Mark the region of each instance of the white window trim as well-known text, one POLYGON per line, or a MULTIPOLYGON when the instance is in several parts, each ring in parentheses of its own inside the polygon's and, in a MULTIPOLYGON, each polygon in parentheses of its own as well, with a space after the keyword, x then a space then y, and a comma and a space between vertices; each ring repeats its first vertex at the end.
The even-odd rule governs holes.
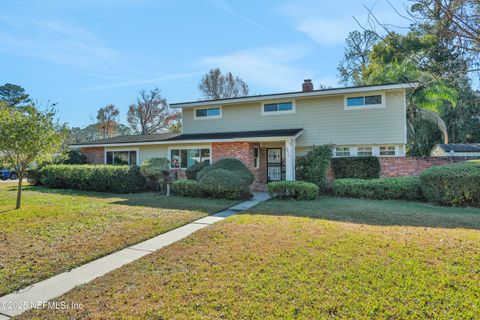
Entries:
POLYGON ((356 149, 356 156, 359 157, 367 157, 374 156, 374 147, 369 145, 365 145, 367 146, 357 146, 356 149), (358 148, 365 148, 370 149, 371 153, 370 155, 359 155, 359 152, 363 152, 358 150, 360 149, 358 148))
POLYGON ((348 111, 355 110, 360 110, 371 109, 384 108, 386 107, 385 102, 385 92, 372 92, 368 93, 364 93, 352 94, 344 95, 344 110, 350 110, 348 111), (347 98, 358 97, 374 96, 375 95, 380 95, 382 100, 382 104, 368 105, 359 106, 351 107, 347 106, 347 98))
POLYGON ((140 166, 141 164, 139 163, 140 157, 140 155, 139 148, 132 148, 120 149, 122 148, 116 149, 109 149, 105 148, 104 151, 104 164, 107 164, 107 152, 122 152, 135 151, 136 153, 136 162, 137 162, 136 166, 140 166))
POLYGON ((194 111, 194 120, 207 120, 222 119, 223 111, 223 107, 221 106, 211 106, 209 107, 200 107, 194 108, 193 113, 194 111), (211 116, 197 117, 197 110, 202 110, 204 109, 219 109, 220 113, 218 116, 211 116))
POLYGON ((399 147, 396 145, 381 145, 379 146, 378 147, 378 156, 381 157, 394 157, 398 156, 399 152, 399 147), (381 152, 380 148, 382 147, 386 147, 386 148, 390 147, 394 147, 394 154, 392 155, 381 155, 380 151, 381 152))
POLYGON ((352 155, 353 147, 347 146, 336 146, 334 149, 334 156, 332 157, 341 158, 348 157, 352 157, 352 155), (337 152, 336 149, 338 148, 348 148, 349 150, 349 154, 348 156, 344 155, 337 155, 336 152, 337 152))
POLYGON ((180 168, 182 167, 177 168, 173 168, 171 165, 171 150, 193 149, 209 149, 210 151, 210 155, 209 160, 211 165, 212 163, 212 146, 210 145, 203 145, 199 146, 184 146, 172 147, 168 147, 168 154, 167 158, 169 162, 169 165, 170 169, 175 169, 180 170, 178 169, 184 170, 188 168, 180 168))
POLYGON ((261 115, 264 116, 270 116, 279 115, 292 114, 296 113, 296 100, 286 100, 282 101, 266 101, 261 103, 261 115), (285 103, 287 102, 291 102, 292 104, 292 110, 276 111, 265 112, 264 110, 264 106, 267 104, 280 103, 285 103))
POLYGON ((256 157, 257 159, 257 163, 256 166, 254 162, 254 168, 258 169, 259 167, 260 169, 260 147, 256 146, 254 146, 254 152, 253 157, 255 160, 255 149, 258 150, 257 153, 258 156, 256 157))

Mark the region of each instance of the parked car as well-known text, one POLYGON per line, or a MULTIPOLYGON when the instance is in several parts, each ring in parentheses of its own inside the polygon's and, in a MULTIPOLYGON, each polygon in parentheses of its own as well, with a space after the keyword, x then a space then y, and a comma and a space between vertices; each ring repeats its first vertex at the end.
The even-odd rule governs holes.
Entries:
POLYGON ((4 169, 0 169, 0 179, 3 180, 12 179, 10 180, 15 180, 19 177, 18 176, 15 170, 4 169))

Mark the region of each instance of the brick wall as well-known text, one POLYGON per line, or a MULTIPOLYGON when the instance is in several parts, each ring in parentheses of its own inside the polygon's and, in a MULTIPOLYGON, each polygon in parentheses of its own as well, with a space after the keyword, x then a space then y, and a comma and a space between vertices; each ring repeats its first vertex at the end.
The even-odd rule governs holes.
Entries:
POLYGON ((92 164, 104 164, 104 148, 102 147, 91 147, 87 148, 80 148, 80 152, 86 156, 87 162, 87 163, 92 164))
MULTIPOLYGON (((380 177, 383 178, 407 176, 417 176, 424 170, 433 166, 439 166, 474 159, 476 157, 429 157, 425 158, 419 157, 379 157, 380 165, 380 177)), ((327 181, 330 183, 335 179, 331 168, 327 173, 327 181)))
POLYGON ((230 142, 226 143, 212 143, 212 161, 214 162, 223 158, 236 158, 243 162, 255 176, 255 181, 252 187, 253 190, 257 190, 259 191, 264 190, 266 181, 266 169, 265 148, 260 147, 260 143, 241 142, 230 142), (260 159, 259 168, 254 168, 254 147, 259 147, 259 151, 260 159))
POLYGON ((467 160, 466 158, 460 157, 429 157, 425 158, 419 157, 383 157, 379 158, 380 162, 381 172, 381 177, 389 177, 412 176, 416 176, 420 174, 424 170, 433 166, 439 166, 448 164, 467 160))

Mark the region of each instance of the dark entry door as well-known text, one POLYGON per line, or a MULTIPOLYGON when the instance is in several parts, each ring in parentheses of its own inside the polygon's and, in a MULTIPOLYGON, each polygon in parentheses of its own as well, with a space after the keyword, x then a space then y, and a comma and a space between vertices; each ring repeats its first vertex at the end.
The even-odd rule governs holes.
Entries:
POLYGON ((267 181, 278 181, 282 179, 282 148, 268 148, 267 151, 267 181))

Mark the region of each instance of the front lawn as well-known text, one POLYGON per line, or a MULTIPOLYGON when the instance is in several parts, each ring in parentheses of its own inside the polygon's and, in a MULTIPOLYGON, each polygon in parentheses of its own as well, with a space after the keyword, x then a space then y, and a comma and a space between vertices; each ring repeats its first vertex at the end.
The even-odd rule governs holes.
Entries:
POLYGON ((27 187, 23 195, 23 202, 21 210, 14 210, 16 192, 15 183, 1 183, 0 188, 0 296, 90 261, 130 245, 152 237, 233 205, 233 201, 210 200, 160 196, 153 193, 122 195, 47 189, 39 187, 27 187))
POLYGON ((141 318, 148 319, 197 318, 318 319, 322 318, 367 319, 474 319, 480 312, 480 209, 442 208, 420 203, 332 198, 326 198, 315 201, 286 201, 272 200, 256 206, 247 213, 231 217, 209 228, 204 229, 181 241, 134 262, 74 290, 55 300, 82 304, 80 310, 37 310, 26 313, 23 318, 141 318))

